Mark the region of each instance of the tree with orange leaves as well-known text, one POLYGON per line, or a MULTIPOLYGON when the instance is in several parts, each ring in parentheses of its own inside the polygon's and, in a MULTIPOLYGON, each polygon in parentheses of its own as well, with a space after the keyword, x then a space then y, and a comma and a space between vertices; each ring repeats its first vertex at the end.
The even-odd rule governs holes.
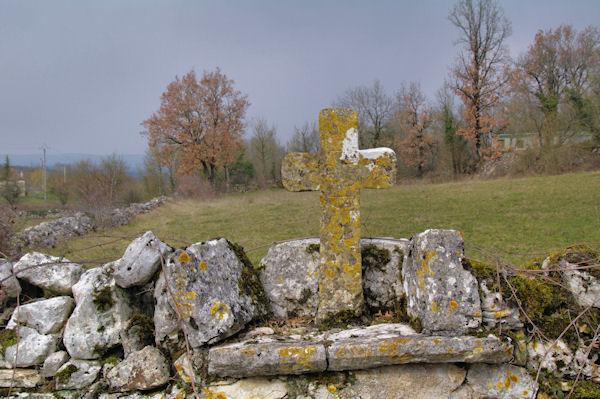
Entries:
POLYGON ((504 42, 511 32, 511 26, 499 5, 493 0, 460 0, 449 13, 449 20, 460 30, 460 37, 458 41, 463 47, 457 63, 452 72, 453 88, 464 104, 464 114, 465 126, 460 128, 457 133, 464 136, 473 143, 480 161, 493 154, 492 141, 502 125, 500 94, 506 85, 506 81, 502 72, 508 60, 508 53, 504 42))
POLYGON ((398 126, 404 139, 400 141, 396 140, 396 146, 402 155, 401 160, 410 168, 416 169, 418 176, 422 176, 426 169, 432 163, 436 149, 439 143, 438 139, 432 135, 426 132, 433 120, 433 115, 431 107, 427 103, 425 97, 422 92, 419 84, 411 82, 409 86, 403 84, 397 95, 397 99, 398 109, 394 117, 394 121, 398 126))
POLYGON ((244 119, 249 103, 246 96, 233 88, 233 81, 229 79, 218 68, 213 72, 204 72, 199 82, 193 70, 180 78, 176 76, 175 80, 169 84, 161 97, 161 104, 159 110, 141 124, 147 129, 140 133, 146 136, 150 147, 160 147, 163 154, 168 154, 168 162, 172 161, 173 154, 177 154, 177 176, 202 173, 215 185, 217 168, 224 167, 227 173, 227 167, 235 162, 237 152, 239 151, 244 130, 244 119))

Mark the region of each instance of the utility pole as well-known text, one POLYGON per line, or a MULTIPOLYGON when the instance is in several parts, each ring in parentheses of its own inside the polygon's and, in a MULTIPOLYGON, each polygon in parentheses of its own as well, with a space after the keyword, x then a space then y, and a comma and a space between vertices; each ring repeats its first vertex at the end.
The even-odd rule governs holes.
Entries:
POLYGON ((46 151, 48 147, 45 143, 44 143, 41 148, 43 151, 42 171, 43 173, 43 184, 44 202, 44 206, 46 206, 47 202, 47 184, 46 186, 47 181, 46 176, 46 151))

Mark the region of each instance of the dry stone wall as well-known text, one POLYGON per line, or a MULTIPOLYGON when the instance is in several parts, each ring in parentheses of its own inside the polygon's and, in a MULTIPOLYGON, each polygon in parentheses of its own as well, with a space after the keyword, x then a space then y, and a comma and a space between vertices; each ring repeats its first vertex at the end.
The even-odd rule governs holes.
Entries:
MULTIPOLYGON (((15 237, 15 245, 19 248, 48 248, 52 247, 57 243, 67 238, 83 235, 96 229, 96 224, 92 217, 78 211, 75 215, 59 217, 58 219, 41 223, 25 229, 15 237)), ((123 208, 117 208, 112 211, 110 217, 118 225, 128 224, 132 216, 150 211, 166 202, 170 198, 161 196, 144 203, 135 203, 123 208)))
MULTIPOLYGON (((541 364, 544 373, 573 378, 581 368, 584 381, 597 381, 598 359, 560 340, 554 345, 529 337, 522 320, 509 302, 496 309, 495 292, 489 281, 475 278, 464 260, 462 236, 456 231, 429 230, 408 240, 388 238, 361 240, 366 315, 352 323, 321 330, 308 321, 317 316, 318 240, 300 240, 274 246, 256 269, 239 246, 221 238, 174 250, 149 231, 131 242, 121 259, 87 271, 75 262, 38 253, 26 254, 17 263, 1 262, 0 273, 5 318, 0 320, 0 389, 16 398, 190 398, 196 396, 204 399, 309 398, 387 399, 392 398, 534 398, 539 387, 532 375, 541 364), (15 306, 18 292, 36 287, 40 296, 15 306), (405 319, 373 324, 370 315, 393 312, 405 319), (493 328, 501 324, 505 333, 498 336, 493 328)), ((596 277, 583 271, 566 270, 566 285, 576 287, 581 304, 598 304, 596 277)), ((547 260, 545 267, 567 266, 565 258, 547 260)))

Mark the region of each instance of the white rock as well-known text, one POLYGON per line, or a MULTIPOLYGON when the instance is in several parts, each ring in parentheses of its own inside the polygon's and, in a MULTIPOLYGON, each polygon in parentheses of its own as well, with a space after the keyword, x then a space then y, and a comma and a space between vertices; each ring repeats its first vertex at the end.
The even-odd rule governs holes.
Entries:
POLYGON ((252 398, 269 399, 280 399, 287 398, 288 392, 286 384, 284 381, 277 379, 255 378, 247 378, 228 385, 219 384, 209 386, 205 392, 211 397, 218 398, 222 397, 229 399, 248 399, 252 398))
POLYGON ((20 285, 18 281, 14 279, 11 268, 13 264, 2 259, 0 259, 0 304, 2 304, 6 298, 15 298, 20 291, 20 285))
POLYGON ((131 242, 127 248, 122 258, 116 261, 114 276, 116 282, 121 288, 126 288, 145 284, 151 279, 160 267, 161 263, 161 256, 164 258, 172 249, 156 237, 152 231, 145 232, 145 234, 131 242))
POLYGON ((17 344, 5 348, 5 359, 11 366, 22 367, 29 367, 35 365, 42 364, 48 356, 56 350, 56 337, 49 335, 44 335, 40 334, 34 329, 28 327, 20 326, 18 329, 18 340, 17 344), (17 345, 18 347, 18 355, 17 352, 17 345))
POLYGON ((36 286, 58 294, 66 295, 70 295, 72 286, 77 282, 85 270, 81 265, 71 262, 66 259, 48 255, 37 252, 32 252, 23 256, 14 266, 18 278, 23 279, 36 286))
POLYGON ((65 351, 57 351, 48 356, 44 362, 43 366, 41 370, 41 376, 48 378, 52 378, 60 368, 60 367, 66 363, 69 359, 68 353, 65 351))
POLYGON ((68 296, 60 296, 23 305, 16 308, 6 327, 13 330, 17 324, 35 329, 41 334, 58 333, 68 318, 74 306, 74 299, 68 296))
POLYGON ((130 354, 126 359, 109 370, 106 377, 111 388, 124 391, 135 390, 149 390, 166 384, 169 378, 169 366, 164 356, 156 347, 147 346, 141 350, 130 354))
POLYGON ((56 374, 56 390, 71 389, 82 389, 92 384, 96 379, 101 369, 101 364, 97 361, 93 361, 73 359, 63 365, 56 374))
POLYGON ((71 357, 79 359, 96 359, 100 357, 103 351, 110 349, 120 343, 120 331, 125 329, 133 312, 128 294, 121 288, 117 286, 112 275, 112 264, 107 264, 102 267, 89 270, 83 274, 79 282, 73 286, 73 294, 75 298, 76 306, 66 325, 63 337, 63 342, 71 357))

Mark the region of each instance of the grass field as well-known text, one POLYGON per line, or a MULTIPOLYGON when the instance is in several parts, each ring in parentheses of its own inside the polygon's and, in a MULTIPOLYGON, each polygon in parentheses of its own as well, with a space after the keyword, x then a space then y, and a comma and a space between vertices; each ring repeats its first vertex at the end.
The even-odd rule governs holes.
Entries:
MULTIPOLYGON (((497 254, 503 262, 520 264, 555 249, 579 243, 585 243, 600 249, 600 171, 556 176, 453 183, 400 185, 388 190, 362 190, 361 199, 362 237, 379 236, 405 238, 429 228, 455 229, 464 232, 467 256, 477 259, 485 259, 484 253, 497 254)), ((131 224, 114 229, 100 231, 93 236, 71 240, 66 245, 51 251, 75 261, 92 260, 104 261, 120 257, 132 237, 151 229, 163 240, 176 247, 217 237, 225 237, 244 246, 253 262, 258 262, 266 252, 268 248, 252 249, 275 241, 319 235, 319 194, 314 192, 292 193, 281 190, 225 195, 218 199, 205 201, 183 200, 169 203, 150 213, 136 217, 131 224), (102 238, 101 235, 126 238, 122 239, 102 238), (100 246, 109 241, 115 242, 100 246)))

